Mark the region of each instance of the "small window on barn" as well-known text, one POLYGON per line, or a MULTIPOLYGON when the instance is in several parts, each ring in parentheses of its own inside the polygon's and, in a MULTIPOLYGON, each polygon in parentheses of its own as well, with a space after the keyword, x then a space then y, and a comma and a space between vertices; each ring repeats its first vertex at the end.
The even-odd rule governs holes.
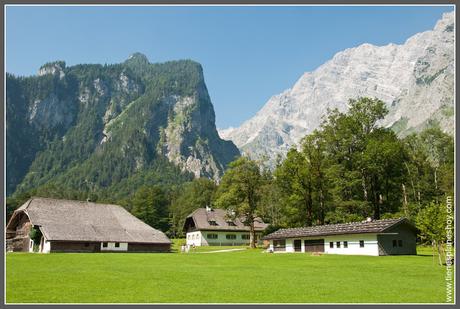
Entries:
POLYGON ((393 239, 395 240, 392 241, 393 247, 397 247, 397 240, 393 239))
POLYGON ((108 243, 107 242, 103 242, 103 246, 104 248, 108 247, 108 243))
POLYGON ((334 243, 332 242, 330 242, 329 246, 331 247, 329 248, 334 248, 334 243))
POLYGON ((402 240, 398 240, 398 246, 401 247, 403 246, 403 244, 402 240))
POLYGON ((348 243, 349 242, 345 241, 343 243, 344 248, 348 248, 348 243))
POLYGON ((207 234, 208 239, 217 239, 218 237, 218 235, 216 234, 207 234))
POLYGON ((337 241, 336 244, 337 248, 340 248, 341 246, 340 241, 337 241))
POLYGON ((226 223, 230 226, 236 226, 236 225, 233 221, 229 221, 226 223))
POLYGON ((208 220, 209 225, 214 226, 218 226, 217 222, 214 220, 210 220, 209 222, 208 220))
POLYGON ((115 242, 115 247, 118 247, 116 248, 120 247, 120 243, 119 242, 115 242))
POLYGON ((242 239, 246 240, 250 239, 250 235, 248 234, 242 234, 241 237, 242 239))
POLYGON ((364 246, 364 240, 360 240, 359 242, 360 248, 363 248, 364 246))
POLYGON ((234 234, 227 234, 226 237, 226 239, 236 239, 236 235, 234 234))

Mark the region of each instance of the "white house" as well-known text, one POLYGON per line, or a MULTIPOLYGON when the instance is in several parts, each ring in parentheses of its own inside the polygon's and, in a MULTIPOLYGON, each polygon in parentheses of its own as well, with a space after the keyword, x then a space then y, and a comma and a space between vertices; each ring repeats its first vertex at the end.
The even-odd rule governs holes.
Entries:
MULTIPOLYGON (((230 219, 233 217, 227 210, 221 209, 213 209, 209 207, 197 209, 186 218, 184 225, 184 229, 186 233, 186 245, 205 246, 209 245, 228 246, 249 244, 250 238, 249 232, 251 227, 244 224, 241 218, 230 219)), ((268 225, 263 222, 259 217, 255 219, 254 227, 256 234, 256 241, 260 241, 262 233, 268 225)))
POLYGON ((416 228, 405 218, 398 219, 374 220, 369 219, 363 222, 357 222, 341 224, 325 225, 301 228, 281 229, 262 238, 270 241, 269 250, 276 253, 281 252, 322 252, 332 254, 367 255, 376 256, 383 255, 416 254, 416 228))

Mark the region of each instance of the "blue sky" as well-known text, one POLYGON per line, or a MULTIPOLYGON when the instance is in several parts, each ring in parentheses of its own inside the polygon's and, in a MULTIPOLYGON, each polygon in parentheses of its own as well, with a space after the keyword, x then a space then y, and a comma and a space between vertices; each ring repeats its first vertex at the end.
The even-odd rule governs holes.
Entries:
POLYGON ((8 72, 18 75, 34 75, 40 66, 48 61, 65 60, 68 66, 81 63, 116 63, 124 61, 133 52, 142 52, 153 62, 181 59, 192 59, 202 64, 206 82, 216 113, 216 123, 219 128, 237 126, 254 115, 271 96, 291 87, 304 72, 313 70, 343 49, 366 43, 381 45, 392 43, 400 44, 416 33, 432 29, 443 12, 453 11, 453 6, 399 6, 395 7, 367 6, 345 6, 245 7, 206 7, 202 6, 170 7, 141 6, 135 7, 120 6, 116 7, 98 6, 87 7, 55 6, 9 6, 6 10, 6 67, 8 72))

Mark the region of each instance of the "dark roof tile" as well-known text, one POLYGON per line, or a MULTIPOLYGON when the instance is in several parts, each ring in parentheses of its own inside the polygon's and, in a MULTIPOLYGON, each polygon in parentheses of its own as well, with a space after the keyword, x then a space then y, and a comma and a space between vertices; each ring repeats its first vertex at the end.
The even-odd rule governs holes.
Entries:
MULTIPOLYGON (((243 231, 249 231, 249 226, 245 226, 242 222, 243 218, 236 218, 233 222, 236 226, 229 225, 228 211, 223 209, 213 209, 209 211, 205 208, 199 208, 190 214, 187 218, 192 218, 195 224, 197 230, 210 230, 243 231), (209 224, 210 221, 215 221, 217 224, 217 226, 209 224)), ((263 231, 268 225, 263 222, 261 218, 255 218, 255 231, 263 231)))
POLYGON ((326 225, 307 227, 297 228, 281 229, 266 236, 262 239, 280 239, 298 237, 323 236, 332 235, 350 234, 373 233, 380 233, 393 226, 403 221, 408 221, 404 218, 400 218, 396 219, 388 219, 369 221, 326 225))

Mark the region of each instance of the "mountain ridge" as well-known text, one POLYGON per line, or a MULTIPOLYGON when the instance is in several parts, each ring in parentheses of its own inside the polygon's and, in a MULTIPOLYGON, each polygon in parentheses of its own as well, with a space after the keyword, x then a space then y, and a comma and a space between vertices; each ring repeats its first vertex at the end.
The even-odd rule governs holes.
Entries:
POLYGON ((311 72, 305 72, 291 88, 271 97, 263 107, 251 118, 238 127, 219 130, 219 134, 223 139, 232 140, 242 152, 255 157, 268 156, 273 161, 274 155, 283 155, 303 137, 318 127, 328 108, 336 108, 343 112, 347 110, 348 99, 355 99, 361 96, 377 97, 387 103, 389 114, 380 124, 386 127, 392 127, 401 136, 420 130, 434 122, 438 122, 446 132, 453 133, 453 96, 454 12, 444 14, 432 30, 415 34, 399 45, 391 43, 383 46, 377 46, 367 43, 338 52, 329 60, 311 72), (417 115, 413 116, 415 110, 417 115))

